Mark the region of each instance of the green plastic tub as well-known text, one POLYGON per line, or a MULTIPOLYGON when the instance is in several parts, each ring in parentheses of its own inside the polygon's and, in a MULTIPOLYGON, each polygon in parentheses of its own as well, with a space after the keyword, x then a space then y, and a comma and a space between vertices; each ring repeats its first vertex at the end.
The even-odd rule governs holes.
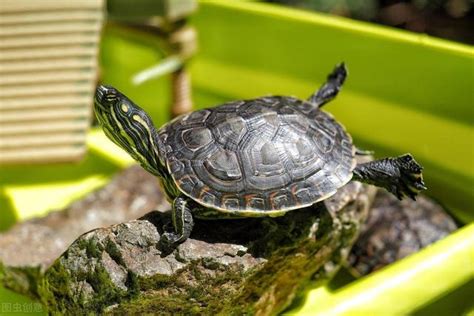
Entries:
MULTIPOLYGON (((231 99, 256 97, 267 94, 293 95, 304 98, 318 88, 334 65, 346 61, 350 74, 342 93, 326 109, 344 123, 360 147, 375 150, 377 156, 396 155, 410 151, 425 167, 425 181, 429 188, 427 193, 447 206, 463 227, 445 239, 422 251, 367 277, 353 282, 342 273, 328 286, 310 290, 287 313, 319 315, 395 315, 411 313, 422 315, 459 315, 472 309, 474 288, 474 189, 474 51, 471 47, 425 36, 335 17, 277 7, 262 3, 225 1, 219 2, 202 2, 192 22, 198 29, 200 50, 191 65, 194 100, 197 108, 207 107, 231 99)), ((105 138, 101 131, 93 129, 88 138, 89 153, 83 162, 73 165, 0 167, 0 198, 1 208, 0 229, 5 229, 16 221, 44 214, 53 209, 62 207, 104 184, 119 170, 132 163, 128 156, 105 138)), ((168 121, 169 78, 154 79, 135 87, 130 79, 141 71, 157 64, 162 57, 158 40, 150 35, 111 25, 105 31, 102 46, 101 60, 103 81, 122 90, 150 113, 158 126, 168 121)), ((35 306, 24 298, 0 288, 0 307, 35 306)), ((0 310, 0 315, 9 314, 8 310, 0 310)))

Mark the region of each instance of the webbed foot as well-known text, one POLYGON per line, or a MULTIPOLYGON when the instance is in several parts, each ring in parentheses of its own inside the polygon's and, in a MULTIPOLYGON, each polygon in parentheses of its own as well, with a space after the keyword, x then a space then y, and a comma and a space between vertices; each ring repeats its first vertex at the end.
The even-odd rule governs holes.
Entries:
POLYGON ((415 200, 418 193, 423 190, 426 190, 422 175, 422 166, 416 162, 412 155, 406 154, 395 158, 387 158, 357 165, 353 172, 355 180, 375 185, 386 189, 393 194, 399 199, 401 199, 407 196, 415 200))

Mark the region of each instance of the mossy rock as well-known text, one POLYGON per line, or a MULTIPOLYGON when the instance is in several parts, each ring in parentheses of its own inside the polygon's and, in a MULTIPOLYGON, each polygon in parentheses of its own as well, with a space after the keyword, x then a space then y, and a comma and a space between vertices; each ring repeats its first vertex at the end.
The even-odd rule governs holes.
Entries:
POLYGON ((158 243, 163 226, 169 219, 167 214, 152 211, 141 219, 91 231, 78 238, 60 258, 46 271, 40 290, 43 301, 53 312, 65 313, 72 311, 83 314, 94 313, 127 314, 193 314, 200 315, 213 314, 232 315, 249 314, 266 315, 278 313, 288 306, 296 295, 316 273, 322 282, 334 274, 345 259, 361 225, 365 221, 375 190, 359 183, 354 182, 347 185, 329 200, 309 208, 289 212, 284 217, 237 220, 196 221, 192 236, 169 255, 159 252, 158 243))

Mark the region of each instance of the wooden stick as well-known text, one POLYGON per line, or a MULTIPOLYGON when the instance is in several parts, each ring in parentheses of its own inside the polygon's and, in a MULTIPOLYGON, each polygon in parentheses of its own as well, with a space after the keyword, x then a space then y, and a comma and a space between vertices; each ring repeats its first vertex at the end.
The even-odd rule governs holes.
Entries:
POLYGON ((93 69, 96 65, 96 61, 90 58, 75 58, 71 57, 69 58, 65 58, 49 59, 33 61, 20 61, 0 62, 0 74, 4 73, 13 72, 18 72, 22 71, 27 72, 44 70, 67 69, 93 69))
POLYGON ((7 76, 0 76, 0 85, 7 85, 30 84, 35 83, 39 84, 43 83, 59 83, 74 82, 95 80, 96 76, 94 72, 90 71, 66 70, 65 71, 49 72, 50 71, 35 73, 26 73, 10 74, 7 76))
POLYGON ((26 85, 27 86, 5 86, 0 89, 0 98, 9 98, 23 96, 50 95, 55 95, 63 93, 74 93, 72 94, 91 93, 93 90, 93 83, 89 82, 83 83, 75 83, 39 84, 34 85, 30 86, 26 85))
POLYGON ((26 48, 4 49, 0 54, 0 61, 7 60, 13 60, 11 61, 19 60, 24 61, 28 59, 42 59, 59 58, 72 57, 81 59, 84 58, 96 58, 97 54, 97 46, 84 46, 79 44, 77 45, 71 45, 59 47, 50 47, 30 48, 24 49, 26 48))
POLYGON ((2 124, 17 122, 33 122, 37 121, 41 122, 45 121, 46 122, 53 120, 63 120, 61 121, 89 118, 91 113, 91 108, 82 106, 84 107, 78 107, 51 109, 34 109, 30 111, 12 111, 0 112, 0 124, 4 123, 2 124))
POLYGON ((9 137, 5 136, 0 138, 0 154, 4 150, 10 149, 21 150, 28 147, 44 147, 60 145, 69 145, 73 144, 80 145, 84 144, 86 139, 86 133, 76 133, 72 134, 53 134, 37 135, 15 136, 9 137))
POLYGON ((56 0, 43 0, 39 1, 23 0, 1 0, 0 13, 14 13, 18 12, 39 11, 65 10, 88 9, 101 9, 103 4, 101 0, 76 0, 72 1, 56 0))
POLYGON ((0 124, 0 136, 7 135, 29 135, 37 133, 46 133, 59 132, 57 133, 76 131, 84 131, 88 128, 89 124, 88 120, 83 119, 83 120, 64 122, 59 121, 55 120, 47 121, 39 123, 30 123, 0 124))
POLYGON ((92 93, 85 95, 80 96, 69 93, 65 93, 60 95, 40 96, 30 98, 12 99, 0 99, 0 109, 5 110, 17 110, 39 108, 53 108, 75 106, 82 106, 86 107, 91 103, 92 97, 92 93))
POLYGON ((0 28, 0 37, 33 35, 38 34, 46 34, 46 35, 70 33, 84 33, 99 32, 101 27, 101 21, 76 21, 74 22, 48 23, 40 24, 31 24, 9 25, 5 26, 5 25, 0 28))
POLYGON ((12 163, 19 164, 44 162, 49 163, 55 162, 76 161, 80 159, 85 154, 86 150, 86 146, 58 146, 56 147, 52 147, 28 149, 23 150, 5 151, 0 151, 0 163, 12 163))
POLYGON ((44 46, 65 45, 81 44, 82 45, 97 45, 99 40, 97 32, 92 32, 89 34, 79 33, 75 33, 63 35, 50 34, 41 36, 33 36, 11 37, 6 37, 0 38, 0 49, 12 48, 25 47, 40 47, 44 46))
MULTIPOLYGON (((76 21, 100 21, 103 19, 101 11, 84 9, 79 10, 67 10, 63 11, 55 10, 52 12, 45 11, 45 12, 40 11, 36 12, 19 12, 4 14, 1 15, 0 21, 0 25, 21 24, 31 24, 48 22, 76 21)), ((0 14, 3 13, 0 9, 0 14)))

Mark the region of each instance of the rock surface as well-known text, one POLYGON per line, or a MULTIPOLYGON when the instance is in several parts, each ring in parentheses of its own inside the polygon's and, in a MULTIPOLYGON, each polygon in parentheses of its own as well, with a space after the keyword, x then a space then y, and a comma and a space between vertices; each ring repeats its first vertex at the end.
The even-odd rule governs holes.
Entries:
MULTIPOLYGON (((350 183, 343 190, 320 206, 292 212, 280 218, 234 220, 196 221, 196 226, 190 239, 167 257, 161 254, 157 246, 162 227, 169 219, 169 214, 154 211, 135 221, 150 209, 169 210, 169 205, 158 188, 156 178, 135 165, 121 173, 108 185, 60 212, 55 212, 43 218, 27 221, 0 235, 0 282, 12 289, 41 299, 54 311, 61 312, 94 313, 104 311, 117 314, 140 313, 217 314, 274 314, 284 309, 309 279, 323 282, 336 272, 341 262, 346 259, 359 227, 366 220, 368 207, 375 191, 357 183, 350 183)), ((421 196, 416 203, 406 200, 401 202, 384 192, 379 192, 362 235, 349 258, 358 274, 365 274, 419 249, 447 234, 455 228, 453 222, 435 202, 421 196)))
POLYGON ((18 224, 7 232, 0 234, 0 279, 4 284, 18 292, 37 297, 37 288, 36 281, 44 272, 67 248, 76 238, 85 232, 98 227, 103 227, 137 218, 143 215, 151 209, 161 209, 165 210, 170 207, 159 189, 157 179, 138 166, 132 166, 119 174, 107 185, 103 188, 72 204, 66 209, 51 213, 44 217, 30 220, 18 224))
POLYGON ((284 217, 259 219, 196 221, 191 237, 168 256, 164 256, 157 247, 162 227, 169 219, 168 214, 153 211, 140 219, 91 231, 78 238, 68 249, 47 271, 39 289, 42 298, 52 310, 62 313, 72 310, 82 313, 97 313, 105 311, 119 314, 140 313, 171 314, 244 314, 267 315, 278 313, 290 304, 295 295, 316 272, 320 275, 319 280, 325 279, 337 271, 340 262, 346 258, 360 226, 366 217, 375 189, 353 181, 348 184, 332 198, 314 207, 290 212, 284 217))
POLYGON ((441 205, 425 196, 421 195, 414 201, 407 199, 400 201, 384 190, 379 190, 369 214, 368 220, 362 227, 361 233, 350 254, 349 262, 352 267, 352 272, 357 276, 368 274, 420 250, 425 247, 445 237, 458 228, 456 223, 444 210, 441 205))

